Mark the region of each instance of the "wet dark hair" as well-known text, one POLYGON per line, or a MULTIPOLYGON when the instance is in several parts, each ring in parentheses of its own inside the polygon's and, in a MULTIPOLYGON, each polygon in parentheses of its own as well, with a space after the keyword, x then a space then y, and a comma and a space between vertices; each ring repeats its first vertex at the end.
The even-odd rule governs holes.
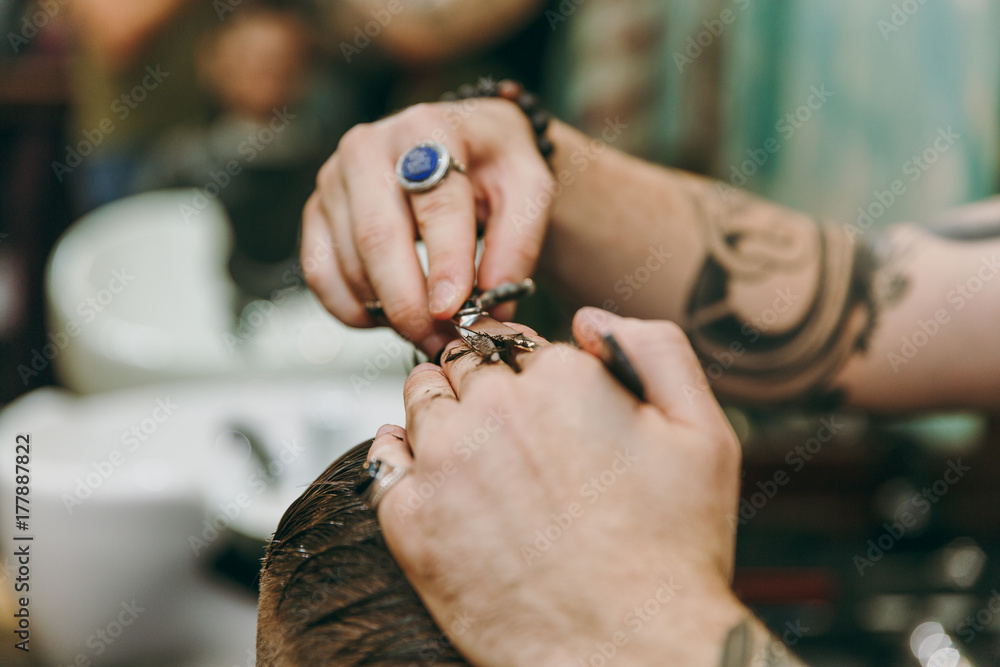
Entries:
POLYGON ((266 551, 261 573, 256 646, 258 667, 293 667, 317 665, 357 666, 468 665, 442 633, 388 551, 374 513, 364 506, 353 489, 372 441, 357 446, 327 468, 285 512, 266 551))

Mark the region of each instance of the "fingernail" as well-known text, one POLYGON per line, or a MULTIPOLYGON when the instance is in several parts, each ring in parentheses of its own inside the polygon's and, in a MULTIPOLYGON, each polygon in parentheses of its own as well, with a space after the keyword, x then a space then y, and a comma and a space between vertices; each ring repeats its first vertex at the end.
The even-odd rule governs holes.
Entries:
POLYGON ((443 280, 436 283, 429 295, 429 308, 431 313, 437 315, 448 312, 451 305, 455 299, 458 291, 456 286, 451 281, 443 280))

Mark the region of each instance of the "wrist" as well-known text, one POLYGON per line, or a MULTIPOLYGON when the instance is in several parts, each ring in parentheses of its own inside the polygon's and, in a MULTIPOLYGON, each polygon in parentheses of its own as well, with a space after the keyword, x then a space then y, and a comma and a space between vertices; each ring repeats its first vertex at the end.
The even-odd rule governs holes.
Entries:
POLYGON ((553 143, 552 170, 555 182, 547 229, 539 270, 556 285, 572 304, 598 306, 623 315, 660 319, 674 319, 684 311, 682 286, 695 271, 695 259, 705 254, 702 213, 686 184, 691 175, 647 163, 614 149, 611 142, 589 137, 562 122, 551 122, 548 134, 553 143), (641 293, 633 295, 624 281, 648 259, 657 270, 656 279, 648 282, 641 293))
MULTIPOLYGON (((617 667, 645 667, 662 664, 677 664, 712 667, 719 665, 726 639, 732 630, 753 617, 738 600, 721 577, 714 577, 706 583, 694 583, 702 580, 690 573, 667 576, 657 580, 659 584, 650 585, 644 575, 642 586, 613 585, 614 593, 602 596, 600 606, 574 606, 566 612, 573 615, 560 622, 553 618, 552 630, 535 640, 525 637, 509 664, 526 665, 550 665, 560 667, 587 667, 600 664, 613 664, 617 667)), ((768 632, 758 624, 762 636, 768 632)))

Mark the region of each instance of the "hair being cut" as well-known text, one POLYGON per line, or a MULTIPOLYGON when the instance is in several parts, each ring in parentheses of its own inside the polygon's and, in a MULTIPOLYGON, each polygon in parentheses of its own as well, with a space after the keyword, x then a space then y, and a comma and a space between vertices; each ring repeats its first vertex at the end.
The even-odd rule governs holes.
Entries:
POLYGON ((294 667, 318 665, 357 666, 468 665, 442 633, 388 551, 374 512, 365 507, 353 489, 372 441, 357 446, 327 468, 285 512, 264 557, 261 575, 256 647, 258 667, 294 667))

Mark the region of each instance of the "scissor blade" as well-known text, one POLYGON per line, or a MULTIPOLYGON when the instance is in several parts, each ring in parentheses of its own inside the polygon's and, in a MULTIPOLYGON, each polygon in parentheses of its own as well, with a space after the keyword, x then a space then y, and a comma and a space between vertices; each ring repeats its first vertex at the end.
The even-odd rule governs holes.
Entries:
POLYGON ((520 336, 519 332, 504 324, 484 313, 479 313, 460 318, 458 325, 461 329, 466 329, 477 334, 489 336, 495 338, 511 338, 520 336))

